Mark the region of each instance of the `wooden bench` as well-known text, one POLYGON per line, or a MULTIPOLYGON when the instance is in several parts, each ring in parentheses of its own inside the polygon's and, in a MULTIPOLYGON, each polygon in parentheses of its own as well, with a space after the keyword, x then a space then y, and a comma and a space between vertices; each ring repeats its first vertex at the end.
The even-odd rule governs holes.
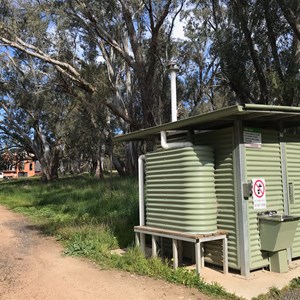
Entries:
POLYGON ((228 246, 227 237, 228 233, 225 231, 218 231, 214 233, 206 234, 197 234, 175 231, 158 228, 151 227, 147 226, 135 226, 134 228, 136 245, 140 246, 144 254, 145 252, 145 235, 147 234, 152 236, 152 257, 157 257, 157 246, 156 241, 157 237, 163 237, 172 239, 173 263, 173 267, 176 269, 178 266, 178 241, 183 241, 190 242, 195 244, 195 250, 196 270, 199 275, 201 270, 204 265, 204 252, 202 243, 218 240, 223 240, 223 273, 226 274, 228 273, 228 246))

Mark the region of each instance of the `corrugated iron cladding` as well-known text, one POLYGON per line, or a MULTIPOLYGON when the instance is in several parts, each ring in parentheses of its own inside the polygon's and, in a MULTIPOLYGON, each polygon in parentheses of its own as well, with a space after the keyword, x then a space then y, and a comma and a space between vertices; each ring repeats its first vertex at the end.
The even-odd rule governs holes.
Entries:
MULTIPOLYGON (((287 172, 287 179, 288 185, 292 184, 293 194, 293 199, 289 199, 289 215, 300 216, 300 171, 299 173, 300 167, 300 155, 299 157, 300 149, 300 135, 285 134, 286 146, 286 152, 287 166, 286 164, 287 172)), ((292 258, 300 257, 300 225, 298 225, 297 229, 293 243, 292 250, 292 258)), ((290 195, 291 191, 289 191, 289 197, 290 195)))
MULTIPOLYGON (((274 130, 261 130, 262 140, 262 148, 245 148, 246 162, 246 169, 247 181, 250 181, 254 178, 264 178, 266 183, 266 196, 267 208, 264 210, 276 210, 281 213, 283 212, 283 203, 282 168, 281 153, 279 139, 279 133, 274 130)), ((248 202, 249 242, 250 250, 250 269, 253 270, 268 265, 268 255, 264 252, 261 251, 259 226, 257 215, 261 210, 254 209, 252 198, 248 202)))

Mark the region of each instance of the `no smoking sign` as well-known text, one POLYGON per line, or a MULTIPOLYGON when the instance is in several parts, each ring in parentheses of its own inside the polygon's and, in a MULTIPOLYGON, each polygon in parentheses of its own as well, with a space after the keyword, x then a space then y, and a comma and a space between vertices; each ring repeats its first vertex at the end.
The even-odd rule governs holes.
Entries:
POLYGON ((252 188, 253 204, 255 209, 259 209, 266 208, 266 192, 265 179, 263 178, 255 178, 257 179, 252 179, 252 188))

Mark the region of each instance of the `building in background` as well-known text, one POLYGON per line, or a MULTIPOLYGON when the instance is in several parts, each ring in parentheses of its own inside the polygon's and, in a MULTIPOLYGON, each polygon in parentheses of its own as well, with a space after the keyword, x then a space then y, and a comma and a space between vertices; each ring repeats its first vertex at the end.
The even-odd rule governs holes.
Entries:
POLYGON ((9 178, 28 177, 32 177, 41 173, 41 167, 39 161, 35 160, 33 156, 29 155, 26 155, 23 153, 12 152, 7 150, 6 152, 2 154, 2 161, 4 162, 2 165, 1 178, 9 178))

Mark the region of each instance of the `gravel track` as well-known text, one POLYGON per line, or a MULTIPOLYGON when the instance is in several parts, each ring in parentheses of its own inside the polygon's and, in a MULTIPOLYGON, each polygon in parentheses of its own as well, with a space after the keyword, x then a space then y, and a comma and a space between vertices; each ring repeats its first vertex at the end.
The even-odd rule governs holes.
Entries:
POLYGON ((29 299, 40 299, 47 300, 58 299, 63 300, 70 299, 74 300, 111 299, 173 299, 198 299, 205 300, 210 299, 196 290, 158 280, 119 271, 101 270, 94 263, 81 259, 62 256, 62 246, 51 237, 44 236, 22 216, 12 212, 0 205, 0 300, 29 299))

